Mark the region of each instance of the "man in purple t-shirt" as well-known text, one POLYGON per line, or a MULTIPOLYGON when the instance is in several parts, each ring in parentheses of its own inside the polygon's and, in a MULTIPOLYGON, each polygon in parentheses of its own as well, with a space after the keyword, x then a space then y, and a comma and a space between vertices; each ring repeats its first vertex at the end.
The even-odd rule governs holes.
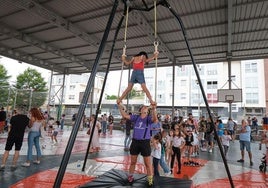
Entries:
POLYGON ((156 109, 156 105, 152 105, 151 116, 149 113, 149 108, 146 106, 142 106, 140 109, 140 115, 130 115, 124 111, 120 104, 119 106, 119 110, 122 116, 127 119, 132 120, 130 121, 134 123, 133 132, 133 138, 130 147, 131 162, 129 170, 128 181, 131 185, 132 184, 134 180, 133 175, 137 161, 138 156, 140 153, 143 157, 147 172, 147 175, 148 185, 151 186, 153 185, 153 175, 151 157, 151 151, 150 142, 151 136, 150 132, 152 123, 156 123, 158 122, 156 109))

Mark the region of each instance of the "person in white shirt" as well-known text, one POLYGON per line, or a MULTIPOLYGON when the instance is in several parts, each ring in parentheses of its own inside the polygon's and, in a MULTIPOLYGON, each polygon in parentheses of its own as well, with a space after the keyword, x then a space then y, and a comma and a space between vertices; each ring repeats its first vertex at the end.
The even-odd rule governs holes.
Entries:
POLYGON ((161 142, 160 144, 161 135, 159 134, 157 134, 153 136, 152 143, 152 150, 151 155, 153 158, 153 164, 154 172, 154 176, 160 176, 158 169, 159 163, 161 156, 161 142))
POLYGON ((181 150, 184 146, 185 144, 185 140, 183 136, 182 135, 181 131, 178 129, 177 128, 174 132, 174 136, 171 139, 172 150, 171 163, 171 169, 172 169, 171 171, 173 172, 173 168, 175 159, 175 155, 177 157, 178 167, 177 175, 178 174, 182 173, 181 172, 181 150))
POLYGON ((232 139, 231 134, 230 136, 227 129, 225 129, 224 132, 223 136, 221 136, 222 146, 223 144, 224 154, 226 158, 226 154, 227 155, 230 144, 230 142, 232 139))
POLYGON ((58 141, 57 140, 57 135, 59 131, 60 121, 56 121, 53 125, 51 139, 52 139, 52 143, 55 145, 57 145, 58 141))

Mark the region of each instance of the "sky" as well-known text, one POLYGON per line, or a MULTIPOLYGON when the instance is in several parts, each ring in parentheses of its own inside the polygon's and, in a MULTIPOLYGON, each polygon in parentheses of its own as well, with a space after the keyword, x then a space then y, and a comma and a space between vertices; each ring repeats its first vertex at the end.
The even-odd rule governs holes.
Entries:
MULTIPOLYGON (((8 76, 9 75, 13 76, 10 79, 11 82, 15 82, 18 75, 22 73, 28 68, 33 68, 40 72, 40 73, 47 83, 50 76, 51 71, 35 66, 25 63, 20 63, 16 60, 11 59, 6 57, 0 56, 0 64, 3 65, 8 72, 8 76)), ((121 71, 111 71, 108 76, 106 84, 106 88, 105 90, 107 94, 112 95, 118 95, 118 92, 120 80, 121 71)), ((123 90, 127 87, 128 73, 129 72, 125 71, 124 72, 122 76, 122 82, 121 84, 123 90)))
POLYGON ((16 60, 11 59, 6 57, 0 56, 3 58, 0 58, 0 64, 3 65, 8 72, 7 75, 13 76, 10 79, 11 83, 12 82, 16 81, 16 77, 20 74, 24 72, 28 67, 33 68, 37 70, 37 71, 41 73, 42 77, 47 81, 50 75, 50 71, 46 70, 47 69, 39 68, 40 67, 30 65, 22 62, 23 63, 20 63, 16 60))

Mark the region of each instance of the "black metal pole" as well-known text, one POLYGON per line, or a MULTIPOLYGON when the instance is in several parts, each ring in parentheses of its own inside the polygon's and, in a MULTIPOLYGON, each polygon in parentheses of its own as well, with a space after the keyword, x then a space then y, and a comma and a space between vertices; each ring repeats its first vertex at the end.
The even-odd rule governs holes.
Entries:
POLYGON ((102 56, 104 49, 112 24, 116 11, 118 4, 118 0, 115 0, 106 28, 102 38, 94 64, 92 70, 90 77, 88 81, 86 89, 81 103, 79 107, 78 114, 78 116, 73 127, 65 152, 62 159, 61 164, 54 183, 54 188, 59 188, 62 182, 63 177, 69 160, 74 143, 77 135, 84 111, 85 110, 92 86, 94 82, 94 79, 96 75, 99 64, 100 57, 102 56))
MULTIPOLYGON (((187 37, 185 30, 184 25, 181 19, 172 8, 166 0, 163 0, 162 3, 163 6, 167 7, 176 18, 179 23, 180 26, 188 49, 189 54, 191 58, 192 62, 197 78, 202 94, 206 107, 207 110, 212 123, 214 124, 213 118, 211 113, 207 99, 205 93, 200 77, 197 66, 194 59, 189 43, 187 37)), ((216 140, 219 146, 220 151, 224 164, 226 171, 228 175, 229 181, 231 185, 232 188, 234 188, 233 180, 232 179, 227 162, 223 151, 222 145, 216 131, 216 127, 214 125, 213 127, 214 131, 216 140)))
MULTIPOLYGON (((108 75, 111 63, 111 61, 113 54, 114 48, 118 34, 123 22, 125 14, 121 17, 121 19, 117 27, 113 41, 111 49, 108 63, 107 67, 103 84, 102 89, 99 100, 98 105, 96 111, 96 117, 99 112, 103 96, 108 75)), ((97 118, 95 118, 93 125, 93 129, 92 129, 88 146, 83 165, 82 170, 83 171, 85 170, 86 162, 88 157, 88 153, 92 139, 93 135, 97 120, 97 118)))

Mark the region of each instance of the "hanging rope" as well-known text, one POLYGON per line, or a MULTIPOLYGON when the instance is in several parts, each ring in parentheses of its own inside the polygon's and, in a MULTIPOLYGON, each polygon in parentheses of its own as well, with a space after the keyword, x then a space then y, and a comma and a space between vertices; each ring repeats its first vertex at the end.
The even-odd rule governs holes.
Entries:
MULTIPOLYGON (((124 39, 123 52, 122 56, 125 56, 126 58, 126 51, 127 45, 126 47, 127 35, 128 24, 129 8, 129 2, 128 0, 127 4, 126 19, 125 24, 124 39)), ((118 94, 118 99, 120 95, 120 91, 122 79, 123 71, 124 63, 122 60, 121 72, 119 85, 118 94)))
MULTIPOLYGON (((154 45, 155 49, 154 53, 157 53, 158 51, 158 47, 159 43, 157 37, 157 11, 156 0, 154 0, 154 34, 155 38, 154 45)), ((155 63, 155 103, 157 99, 157 77, 158 79, 157 75, 158 59, 156 56, 155 63)))
POLYGON ((124 39, 123 54, 121 55, 126 56, 126 49, 127 45, 126 47, 127 36, 128 22, 129 7, 130 6, 127 6, 126 17, 125 25, 124 38, 124 39))

